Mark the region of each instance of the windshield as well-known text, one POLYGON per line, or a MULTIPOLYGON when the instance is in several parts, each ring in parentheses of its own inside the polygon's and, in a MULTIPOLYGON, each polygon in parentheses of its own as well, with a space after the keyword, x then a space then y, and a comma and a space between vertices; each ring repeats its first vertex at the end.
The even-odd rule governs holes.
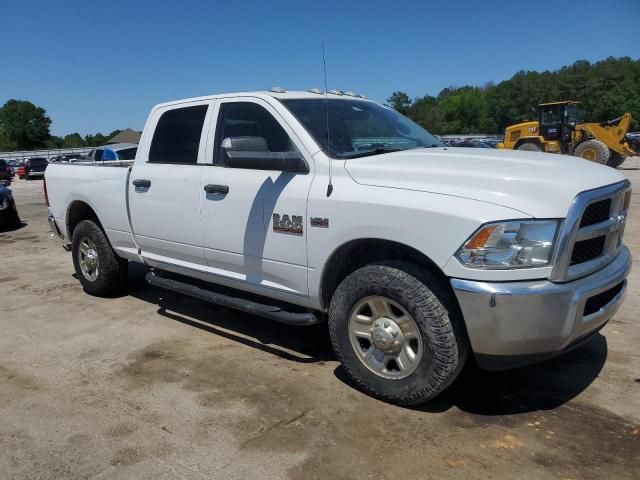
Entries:
POLYGON ((409 149, 443 146, 438 140, 423 128, 397 112, 369 101, 341 99, 294 99, 281 101, 303 125, 314 138, 321 148, 333 158, 345 159, 409 149), (327 145, 327 111, 328 109, 329 145, 327 145))
POLYGON ((575 125, 582 122, 582 113, 579 106, 575 104, 567 104, 565 111, 565 115, 567 118, 567 123, 571 125, 575 125))

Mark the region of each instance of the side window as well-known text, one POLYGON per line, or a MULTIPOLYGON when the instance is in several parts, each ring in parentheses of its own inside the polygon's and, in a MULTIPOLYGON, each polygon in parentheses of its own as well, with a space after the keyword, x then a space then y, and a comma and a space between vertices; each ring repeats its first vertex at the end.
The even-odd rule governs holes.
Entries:
POLYGON ((154 163, 196 164, 203 125, 208 105, 191 106, 167 111, 162 114, 157 124, 151 144, 149 155, 149 162, 154 163))
POLYGON ((93 160, 97 162, 98 161, 102 161, 103 159, 103 152, 105 152, 101 149, 96 149, 95 152, 95 156, 93 160))
POLYGON ((126 149, 120 150, 117 152, 117 156, 119 160, 134 160, 136 155, 137 149, 137 147, 133 147, 126 149))
POLYGON ((249 102, 222 103, 220 108, 216 130, 216 135, 214 155, 214 163, 220 165, 224 164, 223 156, 221 150, 221 144, 226 139, 236 140, 241 139, 242 144, 251 145, 250 149, 255 151, 276 152, 290 152, 296 150, 287 133, 274 117, 262 106, 249 102))
POLYGON ((102 160, 107 161, 112 161, 117 160, 117 156, 115 152, 111 149, 107 148, 103 150, 103 155, 102 160))

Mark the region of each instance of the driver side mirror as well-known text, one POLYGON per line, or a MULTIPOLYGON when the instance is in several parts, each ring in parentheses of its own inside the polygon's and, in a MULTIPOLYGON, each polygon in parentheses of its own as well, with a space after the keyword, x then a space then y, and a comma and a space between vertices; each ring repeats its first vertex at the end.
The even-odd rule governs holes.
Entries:
POLYGON ((226 167, 248 169, 279 171, 297 174, 305 174, 309 172, 308 165, 298 152, 293 151, 283 152, 269 152, 266 140, 262 137, 246 137, 228 137, 223 140, 221 146, 225 161, 226 167))

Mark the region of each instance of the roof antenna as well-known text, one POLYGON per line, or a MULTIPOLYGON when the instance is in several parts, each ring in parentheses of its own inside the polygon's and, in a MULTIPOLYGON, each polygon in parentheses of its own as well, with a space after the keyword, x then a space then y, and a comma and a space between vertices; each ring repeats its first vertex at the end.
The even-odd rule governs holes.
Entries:
POLYGON ((325 55, 325 49, 324 42, 322 42, 322 47, 323 69, 324 73, 325 99, 325 106, 326 122, 327 136, 326 147, 325 152, 329 158, 329 179, 326 196, 329 197, 333 191, 332 176, 332 157, 329 151, 330 145, 329 117, 328 91, 327 84, 327 75, 325 55))

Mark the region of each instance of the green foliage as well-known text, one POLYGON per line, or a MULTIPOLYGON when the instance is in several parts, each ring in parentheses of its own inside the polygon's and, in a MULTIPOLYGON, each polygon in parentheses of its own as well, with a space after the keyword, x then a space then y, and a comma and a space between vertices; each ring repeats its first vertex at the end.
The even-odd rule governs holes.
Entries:
POLYGON ((89 134, 84 137, 84 141, 86 146, 93 147, 103 145, 107 142, 110 137, 105 136, 101 133, 97 133, 93 135, 89 134))
POLYGON ((534 108, 542 101, 573 100, 582 101, 586 121, 598 122, 615 118, 629 111, 633 116, 632 130, 640 129, 640 60, 634 60, 628 57, 611 58, 592 64, 584 59, 555 71, 519 71, 512 78, 494 85, 490 84, 481 88, 469 86, 444 88, 437 97, 426 96, 412 100, 403 92, 397 91, 387 100, 388 104, 434 133, 441 134, 468 133, 500 133, 507 126, 521 121, 538 118, 534 108))
POLYGON ((4 104, 0 111, 0 150, 11 150, 18 149, 23 150, 44 147, 49 136, 49 127, 51 123, 50 118, 46 116, 46 111, 42 108, 35 106, 32 102, 11 99, 4 104))
POLYGON ((411 100, 407 94, 403 92, 395 92, 387 99, 388 105, 397 111, 405 115, 411 105, 411 100))
POLYGON ((62 148, 74 148, 83 147, 87 146, 85 141, 82 136, 78 133, 75 133, 67 135, 63 138, 62 148))
POLYGON ((31 150, 44 148, 49 149, 85 147, 92 147, 106 144, 107 140, 122 131, 116 130, 105 136, 101 133, 89 134, 83 138, 80 134, 75 133, 62 137, 50 135, 49 128, 51 121, 44 109, 35 105, 30 102, 12 99, 6 102, 4 106, 0 108, 0 151, 31 150))

